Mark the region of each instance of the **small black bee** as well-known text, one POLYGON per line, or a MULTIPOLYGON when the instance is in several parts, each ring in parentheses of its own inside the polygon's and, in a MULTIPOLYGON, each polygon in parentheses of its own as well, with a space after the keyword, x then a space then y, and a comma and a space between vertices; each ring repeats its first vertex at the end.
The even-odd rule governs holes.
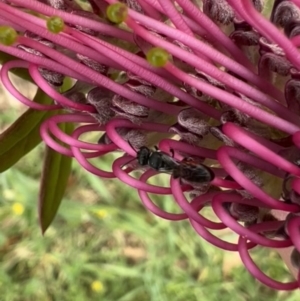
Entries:
POLYGON ((178 162, 167 154, 156 149, 155 151, 151 151, 149 148, 144 146, 145 147, 141 147, 137 154, 138 163, 142 166, 146 166, 147 165, 156 170, 160 172, 170 173, 171 174, 176 166, 178 165, 178 162))
POLYGON ((180 178, 189 182, 206 183, 211 182, 215 176, 212 170, 206 166, 197 162, 191 158, 185 158, 181 161, 176 160, 167 154, 158 150, 152 151, 148 148, 144 146, 137 152, 137 158, 138 162, 142 167, 147 165, 157 171, 171 174, 175 179, 180 178))

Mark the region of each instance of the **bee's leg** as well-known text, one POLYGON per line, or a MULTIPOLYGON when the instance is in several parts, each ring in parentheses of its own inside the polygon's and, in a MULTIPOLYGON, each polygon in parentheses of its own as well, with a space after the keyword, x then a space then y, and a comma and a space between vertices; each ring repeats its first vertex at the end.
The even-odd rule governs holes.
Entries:
POLYGON ((159 150, 158 146, 155 145, 154 147, 155 151, 158 151, 159 150))
POLYGON ((183 182, 181 177, 180 176, 179 172, 176 170, 174 170, 172 175, 174 179, 179 179, 179 181, 180 185, 184 185, 186 183, 183 182))
POLYGON ((130 141, 131 140, 127 140, 127 142, 136 153, 137 153, 137 151, 133 146, 130 141))
POLYGON ((179 170, 178 169, 174 169, 172 173, 172 177, 175 179, 178 179, 180 176, 179 170))
POLYGON ((170 152, 173 159, 175 155, 174 149, 170 149, 170 152))

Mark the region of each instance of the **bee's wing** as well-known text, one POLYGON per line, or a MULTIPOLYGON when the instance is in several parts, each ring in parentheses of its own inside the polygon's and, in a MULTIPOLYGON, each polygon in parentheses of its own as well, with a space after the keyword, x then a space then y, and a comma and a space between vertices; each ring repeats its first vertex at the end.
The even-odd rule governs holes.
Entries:
POLYGON ((162 172, 170 174, 172 174, 174 169, 181 164, 177 160, 169 156, 168 154, 161 152, 163 161, 164 161, 165 165, 162 169, 161 167, 159 171, 162 172))
POLYGON ((198 164, 195 160, 191 160, 184 158, 180 163, 181 165, 179 170, 174 173, 174 177, 180 177, 185 180, 189 182, 205 183, 210 182, 214 179, 215 175, 211 168, 203 164, 198 164))

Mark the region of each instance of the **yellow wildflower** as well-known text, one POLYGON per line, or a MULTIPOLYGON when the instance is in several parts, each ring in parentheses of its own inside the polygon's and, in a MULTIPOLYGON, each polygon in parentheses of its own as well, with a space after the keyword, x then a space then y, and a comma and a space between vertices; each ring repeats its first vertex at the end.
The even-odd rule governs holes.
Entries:
POLYGON ((93 291, 98 293, 103 292, 104 288, 103 283, 101 281, 97 280, 96 280, 91 283, 91 287, 92 291, 93 291))
POLYGON ((19 216, 23 214, 25 208, 24 207, 21 203, 15 202, 17 203, 13 203, 12 208, 12 210, 15 215, 19 215, 19 216))
POLYGON ((107 210, 101 209, 98 210, 94 213, 96 214, 98 218, 103 219, 107 217, 108 215, 108 214, 107 210))

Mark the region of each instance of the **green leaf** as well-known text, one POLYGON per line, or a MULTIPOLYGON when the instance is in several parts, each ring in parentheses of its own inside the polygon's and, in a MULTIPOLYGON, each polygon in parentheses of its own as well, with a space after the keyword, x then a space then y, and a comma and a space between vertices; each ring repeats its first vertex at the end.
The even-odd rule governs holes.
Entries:
MULTIPOLYGON (((53 111, 38 111, 31 109, 29 109, 24 113, 8 128, 4 132, 0 134, 0 173, 8 169, 34 148, 41 142, 41 138, 39 132, 40 126, 42 122, 54 113, 53 111)), ((36 95, 33 101, 43 104, 49 104, 53 101, 45 93, 40 90, 38 90, 36 95)))
MULTIPOLYGON (((46 147, 45 157, 42 176, 40 189, 39 204, 39 215, 40 225, 43 235, 47 229, 50 225, 54 218, 56 214, 65 192, 68 180, 71 170, 72 158, 60 154, 48 147, 46 147)), ((69 133, 73 132, 73 125, 68 123, 66 124, 61 124, 60 127, 64 132, 69 133)))

